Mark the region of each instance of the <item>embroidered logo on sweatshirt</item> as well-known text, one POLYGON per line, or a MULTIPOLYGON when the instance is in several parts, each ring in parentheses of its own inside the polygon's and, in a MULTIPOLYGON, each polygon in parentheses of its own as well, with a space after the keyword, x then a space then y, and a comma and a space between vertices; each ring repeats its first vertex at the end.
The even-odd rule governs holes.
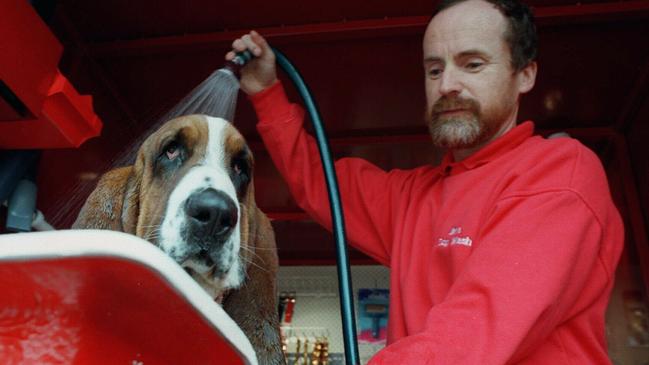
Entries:
POLYGON ((438 240, 437 246, 441 247, 445 247, 459 245, 464 246, 471 247, 473 242, 469 236, 462 236, 462 227, 456 226, 451 228, 446 237, 439 237, 438 240))

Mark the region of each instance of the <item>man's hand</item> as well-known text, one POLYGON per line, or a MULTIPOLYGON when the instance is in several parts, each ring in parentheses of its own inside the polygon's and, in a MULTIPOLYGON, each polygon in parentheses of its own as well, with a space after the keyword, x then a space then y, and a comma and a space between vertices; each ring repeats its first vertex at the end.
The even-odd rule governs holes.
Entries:
POLYGON ((240 52, 249 50, 255 57, 246 64, 241 70, 241 77, 240 82, 241 88, 246 94, 251 95, 255 94, 273 85, 277 80, 277 76, 275 62, 275 56, 271 48, 263 37, 253 30, 251 32, 235 40, 232 44, 233 51, 228 52, 225 57, 228 61, 235 57, 235 52, 240 52))

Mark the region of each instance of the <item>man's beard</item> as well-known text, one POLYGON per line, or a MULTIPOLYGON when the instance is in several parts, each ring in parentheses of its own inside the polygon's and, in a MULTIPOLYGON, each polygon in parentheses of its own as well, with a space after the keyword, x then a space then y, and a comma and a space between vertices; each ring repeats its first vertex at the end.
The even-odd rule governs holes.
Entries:
POLYGON ((451 97, 443 96, 435 102, 432 108, 427 108, 426 119, 432 139, 434 144, 440 147, 450 149, 466 149, 478 146, 492 137, 496 132, 496 128, 499 122, 483 115, 480 105, 476 100, 457 97, 451 97), (445 111, 462 110, 460 112, 449 115, 443 114, 445 111))

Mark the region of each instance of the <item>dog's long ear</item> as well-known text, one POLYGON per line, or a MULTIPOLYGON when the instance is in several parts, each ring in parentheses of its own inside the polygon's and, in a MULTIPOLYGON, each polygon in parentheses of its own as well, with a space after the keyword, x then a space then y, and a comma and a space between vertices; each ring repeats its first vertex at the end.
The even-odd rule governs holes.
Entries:
POLYGON ((266 215, 253 204, 248 213, 250 215, 249 238, 252 242, 248 243, 249 249, 254 251, 247 272, 247 278, 242 287, 229 294, 223 304, 224 309, 237 323, 248 337, 257 353, 258 360, 260 365, 276 365, 285 364, 285 360, 282 352, 277 309, 276 286, 276 279, 278 264, 275 239, 271 224, 266 215))
POLYGON ((139 190, 140 182, 133 172, 133 166, 129 166, 110 171, 102 176, 95 189, 87 199, 72 227, 76 229, 103 229, 135 233, 139 208, 139 190))

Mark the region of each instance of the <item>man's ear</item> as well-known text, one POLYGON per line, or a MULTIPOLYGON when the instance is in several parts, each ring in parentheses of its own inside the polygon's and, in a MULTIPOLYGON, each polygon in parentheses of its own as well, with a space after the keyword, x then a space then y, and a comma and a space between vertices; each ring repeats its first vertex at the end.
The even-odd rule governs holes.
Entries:
POLYGON ((95 189, 87 199, 72 227, 76 229, 104 229, 134 233, 137 221, 139 206, 139 194, 135 191, 140 187, 133 173, 133 167, 129 166, 110 171, 102 176, 95 189))
POLYGON ((522 94, 529 92, 534 86, 537 72, 537 64, 534 60, 526 66, 521 70, 517 73, 519 93, 522 94))

